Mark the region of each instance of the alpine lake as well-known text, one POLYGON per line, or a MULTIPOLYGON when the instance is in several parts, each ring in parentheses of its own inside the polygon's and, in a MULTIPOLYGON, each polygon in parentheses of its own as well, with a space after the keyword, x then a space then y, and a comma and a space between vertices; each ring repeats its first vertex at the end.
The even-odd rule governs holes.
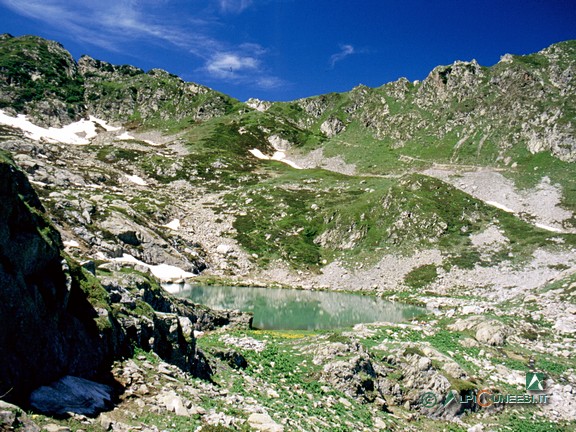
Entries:
POLYGON ((385 322, 399 322, 408 321, 425 313, 425 308, 388 301, 372 296, 342 292, 250 287, 177 284, 166 284, 162 286, 172 294, 215 309, 224 310, 237 310, 254 313, 253 328, 267 330, 318 330, 350 327, 360 323, 385 322))

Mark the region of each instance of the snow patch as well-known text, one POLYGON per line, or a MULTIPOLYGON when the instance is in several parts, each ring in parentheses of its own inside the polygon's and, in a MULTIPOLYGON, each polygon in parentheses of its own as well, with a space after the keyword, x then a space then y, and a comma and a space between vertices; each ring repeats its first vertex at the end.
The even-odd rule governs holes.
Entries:
POLYGON ((115 137, 117 138, 114 139, 119 140, 134 140, 135 138, 127 132, 123 132, 123 133, 115 137))
POLYGON ((166 264, 154 265, 147 264, 137 259, 133 256, 128 254, 123 254, 123 256, 119 258, 113 258, 111 261, 141 265, 149 269, 152 274, 160 280, 164 282, 171 282, 190 278, 195 276, 193 273, 187 272, 178 267, 166 264))
POLYGON ((431 169, 424 171, 424 174, 438 178, 491 205, 518 216, 522 219, 535 225, 540 223, 539 228, 561 233, 576 233, 576 228, 565 228, 565 221, 569 221, 575 214, 561 206, 562 198, 562 187, 558 184, 553 184, 549 177, 544 176, 537 185, 529 189, 518 189, 513 181, 498 172, 485 169, 470 171, 446 169, 431 169))
POLYGON ((158 143, 156 143, 152 141, 135 137, 126 131, 121 134, 115 137, 115 140, 136 140, 144 142, 149 145, 156 146, 161 145, 158 143))
POLYGON ((163 281, 171 281, 184 279, 194 277, 194 274, 183 270, 178 267, 165 264, 161 264, 159 265, 154 265, 149 267, 153 275, 159 279, 163 281))
POLYGON ((546 225, 540 223, 536 223, 535 226, 539 228, 553 232, 559 233, 563 233, 564 231, 560 229, 546 225))
POLYGON ((494 201, 485 201, 486 204, 493 206, 509 213, 514 213, 514 210, 504 205, 494 201))
POLYGON ((138 185, 145 186, 149 185, 148 184, 145 180, 140 177, 136 175, 125 175, 124 177, 128 179, 129 181, 138 185))
POLYGON ((16 118, 6 114, 0 109, 0 123, 9 126, 21 129, 27 137, 38 141, 43 140, 53 143, 62 143, 78 145, 85 145, 90 143, 90 140, 94 138, 98 135, 96 127, 98 125, 107 130, 115 130, 119 129, 108 125, 105 121, 92 117, 88 120, 84 119, 67 125, 61 128, 53 128, 55 127, 46 128, 38 126, 29 121, 26 115, 18 114, 16 118))
POLYGON ((172 230, 177 230, 179 229, 181 224, 179 219, 175 219, 173 220, 167 224, 161 226, 168 228, 172 230))
POLYGON ((254 148, 254 149, 249 150, 251 154, 259 159, 266 160, 273 160, 281 162, 286 164, 296 169, 303 169, 294 162, 290 160, 286 159, 286 154, 281 151, 276 151, 272 156, 268 156, 264 154, 258 149, 254 148))
POLYGON ((99 119, 93 116, 89 116, 89 120, 96 124, 100 126, 108 132, 110 132, 117 131, 121 129, 120 127, 115 127, 110 125, 105 121, 101 119, 99 119))

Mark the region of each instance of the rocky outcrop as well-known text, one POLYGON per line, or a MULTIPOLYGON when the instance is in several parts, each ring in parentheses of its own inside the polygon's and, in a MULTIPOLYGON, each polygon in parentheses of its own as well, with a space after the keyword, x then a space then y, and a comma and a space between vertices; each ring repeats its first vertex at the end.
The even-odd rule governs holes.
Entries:
POLYGON ((341 132, 345 129, 345 125, 339 118, 331 117, 325 121, 321 124, 320 129, 328 138, 333 137, 341 132))
POLYGON ((178 77, 160 69, 152 69, 148 73, 134 66, 124 65, 118 66, 84 56, 77 62, 59 43, 32 36, 15 37, 5 34, 0 37, 0 109, 6 109, 10 114, 23 113, 29 115, 37 125, 59 127, 90 115, 109 120, 119 120, 134 125, 150 120, 205 120, 228 113, 237 101, 201 85, 185 82, 178 77))
POLYGON ((196 375, 208 378, 211 374, 202 354, 195 347, 194 327, 201 329, 224 325, 249 326, 250 317, 239 313, 210 311, 186 302, 172 299, 143 275, 126 278, 118 277, 119 282, 107 277, 104 288, 97 279, 63 254, 60 236, 47 217, 40 201, 24 174, 18 170, 6 154, 0 153, 0 198, 3 204, 0 210, 0 319, 3 324, 0 330, 0 344, 3 354, 0 358, 0 394, 6 394, 6 400, 26 405, 28 396, 34 389, 54 382, 66 375, 87 378, 96 378, 108 370, 114 359, 132 354, 134 347, 156 352, 162 359, 196 375))
POLYGON ((367 351, 357 343, 342 343, 338 342, 320 346, 315 352, 313 364, 323 364, 322 381, 329 383, 349 396, 367 402, 374 402, 377 397, 383 404, 383 395, 380 388, 379 381, 386 373, 379 365, 372 361, 371 357, 367 351))
POLYGON ((6 109, 10 112, 27 114, 33 117, 37 124, 44 126, 54 126, 59 127, 85 116, 83 79, 79 73, 76 63, 69 52, 58 43, 33 36, 24 36, 15 38, 10 35, 4 34, 0 38, 0 109, 6 109))
POLYGON ((100 118, 127 121, 129 125, 136 126, 142 122, 152 120, 169 121, 179 121, 187 118, 193 121, 207 120, 228 113, 235 102, 233 99, 198 84, 185 82, 177 76, 160 69, 153 69, 146 73, 141 69, 128 65, 118 66, 84 56, 78 61, 78 68, 85 81, 85 101, 90 113, 100 118))
POLYGON ((138 309, 138 305, 144 305, 157 313, 178 315, 185 333, 189 335, 192 330, 201 331, 212 330, 219 327, 227 326, 231 328, 247 328, 251 326, 253 315, 237 311, 213 310, 201 305, 195 304, 189 300, 181 298, 175 298, 166 293, 158 284, 151 281, 147 276, 136 271, 129 273, 115 271, 113 275, 101 277, 101 283, 110 294, 114 302, 122 304, 126 311, 138 309), (189 322, 182 321, 182 317, 189 322))
POLYGON ((298 108, 294 113, 298 126, 308 128, 318 127, 329 137, 333 137, 341 125, 335 129, 334 118, 341 118, 344 124, 358 123, 376 138, 395 148, 411 145, 419 147, 428 146, 430 142, 442 143, 446 148, 454 147, 453 160, 459 160, 461 146, 476 150, 472 154, 479 156, 488 150, 487 143, 495 145, 498 151, 490 156, 495 162, 511 160, 518 156, 517 150, 527 149, 532 153, 547 152, 564 161, 576 161, 575 125, 571 118, 576 72, 575 41, 568 41, 553 45, 537 53, 525 56, 507 55, 497 64, 489 68, 480 66, 477 61, 457 61, 450 65, 438 66, 422 81, 410 82, 404 78, 377 88, 360 85, 346 93, 324 95, 296 101, 298 108))

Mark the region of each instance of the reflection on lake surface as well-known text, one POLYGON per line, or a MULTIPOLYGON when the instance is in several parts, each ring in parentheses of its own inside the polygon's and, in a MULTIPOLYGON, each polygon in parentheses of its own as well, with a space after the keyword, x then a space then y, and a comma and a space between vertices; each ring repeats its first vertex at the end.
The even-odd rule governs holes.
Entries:
POLYGON ((349 293, 246 287, 179 285, 163 285, 169 291, 178 296, 187 298, 196 303, 206 305, 214 309, 234 309, 254 313, 253 326, 260 329, 292 329, 309 330, 348 327, 358 323, 366 323, 382 321, 395 322, 409 320, 423 313, 424 309, 408 305, 388 302, 378 298, 349 293))

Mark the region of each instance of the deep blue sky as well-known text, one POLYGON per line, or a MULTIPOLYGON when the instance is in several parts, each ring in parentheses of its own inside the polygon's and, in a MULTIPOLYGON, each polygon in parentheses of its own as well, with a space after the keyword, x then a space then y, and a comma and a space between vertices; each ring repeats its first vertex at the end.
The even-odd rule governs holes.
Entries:
POLYGON ((15 35, 32 34, 59 41, 77 58, 83 54, 117 64, 133 64, 146 70, 156 67, 168 70, 186 80, 204 84, 242 100, 252 97, 268 100, 288 100, 335 91, 346 91, 361 83, 374 87, 404 76, 411 80, 423 79, 434 66, 455 61, 476 59, 482 65, 492 66, 505 53, 526 54, 538 51, 553 43, 576 38, 576 0, 469 0, 449 1, 401 0, 397 1, 377 0, 17 0, 0 0, 0 31, 15 35))

